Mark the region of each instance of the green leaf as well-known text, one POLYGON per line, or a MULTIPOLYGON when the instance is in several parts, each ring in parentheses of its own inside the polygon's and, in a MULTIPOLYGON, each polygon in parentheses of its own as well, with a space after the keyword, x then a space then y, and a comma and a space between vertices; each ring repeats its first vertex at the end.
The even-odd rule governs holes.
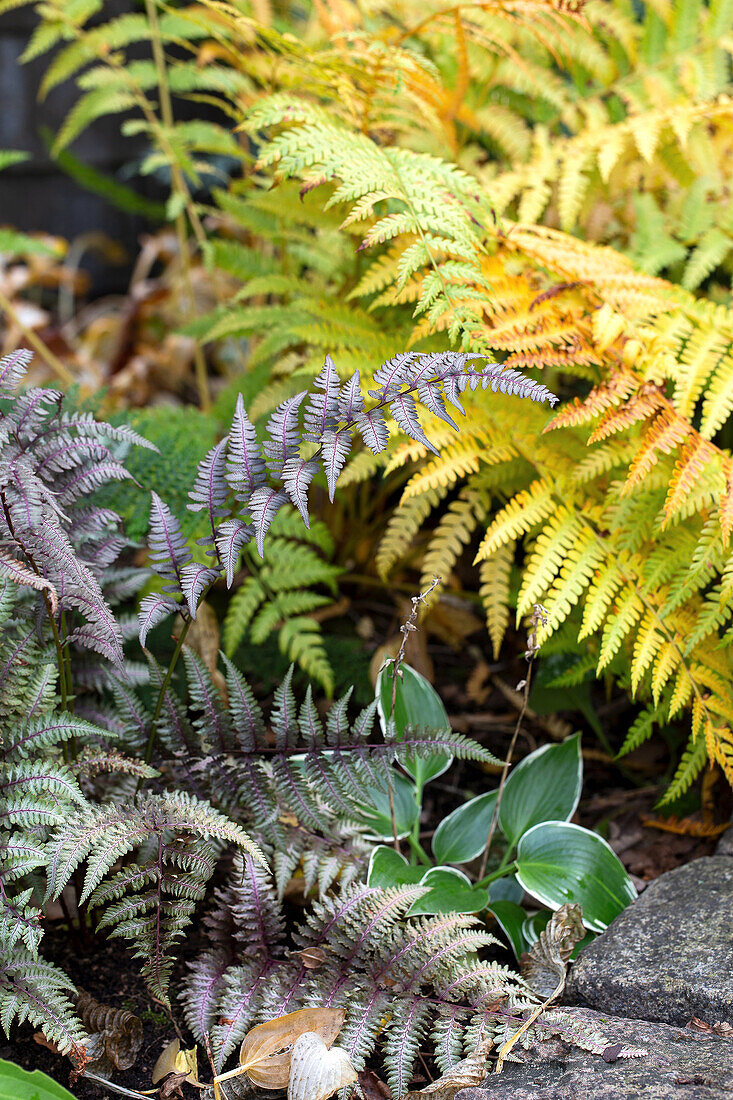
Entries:
POLYGON ((484 849, 487 840, 498 792, 494 790, 478 796, 460 806, 440 822, 432 840, 432 850, 436 860, 440 863, 465 863, 479 856, 484 849))
POLYGON ((543 909, 539 911, 527 916, 522 927, 523 936, 527 944, 531 946, 539 940, 540 933, 545 929, 552 915, 548 909, 543 909))
POLYGON ((552 821, 533 826, 520 840, 517 855, 517 879, 525 890, 553 910, 568 902, 579 903, 582 908, 584 925, 595 931, 602 931, 636 898, 636 891, 621 862, 607 843, 600 836, 580 826, 564 822, 552 821))
POLYGON ((513 901, 504 899, 499 899, 490 902, 489 910, 494 916, 507 939, 518 961, 523 952, 527 950, 528 945, 524 937, 523 928, 526 917, 525 911, 520 905, 513 901))
POLYGON ((2 228, 0 232, 0 252, 22 256, 28 255, 61 256, 61 250, 51 247, 42 241, 11 229, 2 228))
MULTIPOLYGON (((374 787, 366 787, 364 791, 364 805, 361 816, 363 820, 380 839, 390 840, 393 838, 388 790, 374 787)), ((419 809, 415 796, 414 786, 409 780, 395 771, 392 775, 392 784, 397 831, 398 837, 404 837, 410 833, 419 813, 419 809)))
POLYGON ((507 900, 520 904, 524 894, 524 891, 517 881, 515 876, 512 874, 496 880, 491 883, 489 887, 489 891, 490 901, 507 900))
POLYGON ((425 872, 423 867, 411 866, 402 855, 393 849, 383 845, 379 845, 373 849, 370 859, 367 881, 368 886, 388 889, 402 885, 419 883, 425 872))
POLYGON ((17 150, 0 150, 0 171, 8 167, 28 159, 28 153, 17 150))
POLYGON ((580 751, 580 735, 576 734, 560 744, 551 744, 538 749, 523 760, 510 773, 505 786, 499 813, 499 823, 511 846, 515 846, 526 831, 541 822, 569 819, 575 811, 580 795, 582 783, 582 759, 580 751))
POLYGON ((73 1094, 39 1070, 30 1072, 10 1062, 0 1059, 0 1100, 74 1100, 73 1094))
MULTIPOLYGON (((394 720, 398 740, 403 737, 408 729, 419 730, 450 730, 450 723, 444 707, 436 691, 426 679, 409 665, 401 664, 395 695, 394 720)), ((435 754, 428 757, 417 758, 411 756, 406 758, 404 767, 420 787, 445 772, 452 762, 452 756, 435 754)), ((376 688, 378 711, 383 732, 386 736, 392 708, 392 697, 394 677, 394 661, 390 663, 379 672, 376 688)))
POLYGON ((448 913, 478 913, 488 906, 488 891, 484 888, 473 886, 467 876, 455 869, 442 867, 428 869, 420 880, 420 884, 430 888, 429 892, 416 900, 408 911, 407 916, 443 914, 448 913))

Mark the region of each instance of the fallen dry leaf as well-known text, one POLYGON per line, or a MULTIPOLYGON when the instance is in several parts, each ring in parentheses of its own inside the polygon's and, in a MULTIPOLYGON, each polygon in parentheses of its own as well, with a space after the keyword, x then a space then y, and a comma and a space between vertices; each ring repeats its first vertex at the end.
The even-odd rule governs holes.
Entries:
POLYGON ((173 1073, 166 1077, 161 1086, 159 1092, 159 1096, 160 1100, 183 1100, 183 1085, 191 1079, 189 1073, 173 1073))
POLYGON ((288 1100, 325 1100, 342 1088, 357 1081, 357 1074, 346 1051, 338 1047, 328 1048, 321 1037, 313 1032, 305 1032, 298 1037, 293 1046, 288 1087, 288 1100))
POLYGON ((152 1076, 152 1083, 156 1084, 171 1073, 198 1083, 197 1050, 196 1046, 188 1050, 181 1050, 180 1041, 177 1037, 167 1046, 158 1059, 153 1069, 152 1076))
POLYGON ((720 1021, 711 1024, 697 1017, 693 1017, 686 1026, 691 1030, 705 1034, 715 1034, 721 1037, 729 1039, 733 1039, 733 1026, 726 1022, 720 1021))
POLYGON ((118 1070, 128 1070, 135 1064, 143 1041, 143 1030, 141 1021, 133 1012, 117 1009, 99 1002, 86 991, 79 989, 73 1004, 87 1031, 93 1036, 99 1036, 99 1042, 94 1049, 102 1051, 118 1070))
POLYGON ((560 990, 553 992, 560 983, 564 984, 568 960, 576 945, 582 940, 586 933, 582 920, 582 910, 578 904, 565 904, 553 914, 550 921, 528 953, 523 954, 520 963, 523 977, 533 991, 544 997, 559 995, 560 990))
POLYGON ((364 1069, 358 1073, 358 1083, 365 1100, 392 1100, 392 1092, 388 1085, 377 1076, 372 1070, 364 1069))
POLYGON ((240 1069, 246 1072, 253 1084, 270 1089, 282 1089, 288 1086, 290 1075, 291 1049, 299 1037, 306 1032, 315 1033, 322 1041, 325 1048, 330 1048, 343 1025, 345 1011, 328 1008, 304 1008, 259 1025, 251 1030, 245 1037, 240 1049, 240 1069))
POLYGON ((585 935, 581 907, 575 904, 565 904, 556 911, 530 952, 523 955, 520 961, 523 976, 531 988, 545 998, 544 1002, 531 1012, 522 1025, 504 1044, 500 1050, 495 1072, 501 1074, 504 1060, 520 1037, 530 1028, 546 1009, 563 991, 566 978, 567 964, 574 947, 585 935))
POLYGON ((452 1100, 458 1091, 464 1088, 480 1086, 487 1076, 486 1063, 488 1054, 493 1044, 493 1039, 489 1037, 481 1041, 470 1055, 457 1063, 446 1073, 425 1088, 407 1093, 404 1100, 416 1100, 429 1094, 433 1100, 452 1100))
POLYGON ((322 966, 326 959, 326 953, 322 948, 316 947, 310 947, 305 949, 293 952, 297 956, 301 959, 302 964, 306 969, 311 970, 317 969, 322 966))

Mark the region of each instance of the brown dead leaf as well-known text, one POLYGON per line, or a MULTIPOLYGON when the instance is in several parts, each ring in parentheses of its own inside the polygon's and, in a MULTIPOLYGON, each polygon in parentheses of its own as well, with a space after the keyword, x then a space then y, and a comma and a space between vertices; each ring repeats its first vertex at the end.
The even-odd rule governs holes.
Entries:
POLYGON ((196 1046, 188 1050, 181 1050, 180 1041, 177 1037, 167 1046, 158 1059, 153 1069, 152 1076, 152 1083, 156 1084, 171 1074, 198 1082, 197 1052, 196 1046))
POLYGON ((490 667, 487 662, 482 659, 477 662, 466 683, 466 693, 469 699, 479 706, 483 705, 488 698, 490 693, 489 680, 491 672, 490 667))
POLYGON ((493 1044, 493 1039, 489 1037, 482 1041, 468 1057, 458 1062, 445 1074, 423 1089, 408 1092, 403 1100, 415 1100, 430 1095, 433 1100, 452 1100, 460 1089, 480 1086, 487 1076, 486 1063, 488 1054, 493 1044))
POLYGON ((344 1011, 328 1008, 303 1008, 250 1029, 240 1048, 240 1069, 245 1071, 253 1084, 270 1089, 285 1089, 289 1082, 292 1047, 298 1038, 306 1032, 313 1032, 322 1040, 326 1048, 330 1048, 342 1027, 345 1016, 344 1011))
POLYGON ((445 643, 454 648, 458 648, 462 646, 466 638, 482 629, 482 621, 468 608, 464 602, 449 594, 444 593, 430 608, 425 618, 424 623, 426 629, 445 643))
POLYGON ((699 838, 714 838, 719 836, 729 828, 730 822, 719 824, 698 820, 692 817, 679 818, 674 816, 661 818, 645 814, 641 814, 639 818, 645 827, 684 836, 699 838))
POLYGON ((119 1070, 129 1070, 136 1062, 143 1040, 143 1030, 141 1020, 132 1012, 118 1009, 101 1003, 83 989, 78 989, 74 1002, 75 1008, 87 1031, 99 1040, 91 1049, 106 1057, 119 1070))
POLYGON ((729 1039, 733 1039, 733 1026, 726 1022, 720 1021, 710 1024, 703 1020, 697 1017, 693 1017, 687 1025, 687 1029, 705 1034, 715 1034, 721 1037, 729 1039))
POLYGON ((531 988, 545 998, 542 1004, 532 1011, 517 1031, 505 1042, 500 1051, 495 1070, 497 1074, 502 1072, 503 1062, 521 1036, 529 1029, 548 1007, 562 992, 565 986, 567 963, 574 948, 585 935, 581 907, 576 904, 565 904, 556 911, 529 953, 523 954, 520 963, 523 976, 531 988))
POLYGON ((183 1085, 191 1079, 189 1073, 173 1073, 164 1080, 160 1087, 159 1094, 160 1100, 183 1100, 183 1085))
POLYGON ((39 1045, 47 1049, 56 1055, 61 1053, 57 1045, 51 1041, 47 1039, 41 1031, 39 1031, 33 1034, 33 1040, 39 1045))
POLYGON ((218 660, 220 648, 220 630, 217 616, 213 608, 204 600, 198 607, 196 618, 191 624, 186 639, 186 644, 196 653, 200 656, 225 704, 227 700, 226 681, 218 666, 218 660))
POLYGON ((568 960, 576 945, 582 940, 586 933, 582 920, 582 910, 578 904, 565 904, 554 912, 548 924, 528 953, 523 954, 520 961, 522 976, 533 991, 543 997, 558 996, 561 988, 552 993, 560 983, 564 984, 568 960))
POLYGON ((383 1081, 371 1070, 366 1069, 359 1072, 358 1077, 358 1083, 365 1100, 392 1100, 392 1092, 388 1085, 383 1081))
POLYGON ((292 952, 301 959, 302 964, 306 969, 311 970, 317 969, 322 966, 326 959, 326 953, 322 948, 314 947, 292 952))

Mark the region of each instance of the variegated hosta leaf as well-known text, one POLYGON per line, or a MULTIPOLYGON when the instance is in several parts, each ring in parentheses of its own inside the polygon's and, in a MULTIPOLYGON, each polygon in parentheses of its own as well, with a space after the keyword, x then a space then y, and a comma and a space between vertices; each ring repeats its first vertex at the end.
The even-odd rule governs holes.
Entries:
POLYGON ((300 1009, 269 1021, 252 1028, 245 1037, 240 1048, 240 1065, 254 1084, 267 1089, 286 1088, 291 1078, 291 1057, 298 1039, 306 1034, 317 1040, 324 1051, 331 1047, 343 1024, 345 1014, 342 1010, 312 1007, 300 1009))
POLYGON ((305 1032, 295 1042, 292 1049, 290 1075, 288 1085, 288 1100, 326 1100, 336 1092, 357 1080, 357 1074, 346 1051, 338 1047, 328 1048, 321 1037, 313 1032, 305 1032))

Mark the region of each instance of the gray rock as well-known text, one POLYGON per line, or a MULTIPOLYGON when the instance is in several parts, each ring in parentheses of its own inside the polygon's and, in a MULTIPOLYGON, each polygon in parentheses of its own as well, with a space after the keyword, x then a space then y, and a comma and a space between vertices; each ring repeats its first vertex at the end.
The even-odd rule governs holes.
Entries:
POLYGON ((716 855, 733 856, 733 821, 731 821, 731 825, 729 827, 722 835, 716 848, 716 855))
POLYGON ((641 897, 618 917, 581 955, 570 975, 564 1000, 624 1016, 684 1025, 694 1016, 712 1024, 720 1020, 733 1024, 733 861, 724 855, 700 859, 662 875, 649 885, 641 897))
POLYGON ((733 1040, 661 1024, 604 1015, 587 1009, 570 1009, 591 1027, 601 1031, 613 1042, 646 1050, 644 1057, 618 1060, 608 1065, 601 1057, 552 1039, 533 1043, 528 1051, 520 1051, 523 1064, 505 1063, 503 1074, 490 1076, 482 1087, 462 1089, 454 1100, 643 1100, 730 1100, 733 1095, 733 1040))

